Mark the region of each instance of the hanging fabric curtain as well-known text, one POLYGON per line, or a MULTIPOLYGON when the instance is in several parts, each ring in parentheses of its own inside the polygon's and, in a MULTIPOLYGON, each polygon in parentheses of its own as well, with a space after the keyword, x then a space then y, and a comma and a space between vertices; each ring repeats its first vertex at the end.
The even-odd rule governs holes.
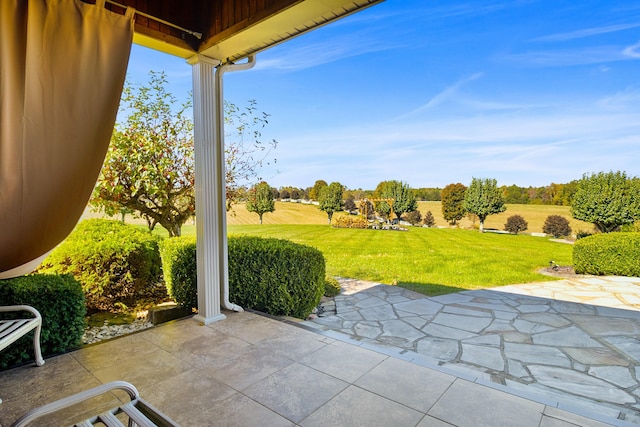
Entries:
POLYGON ((0 0, 0 279, 29 273, 42 258, 70 233, 79 219, 89 199, 103 162, 113 129, 126 72, 133 35, 133 9, 128 9, 124 17, 104 9, 104 0, 98 0, 94 6, 77 0, 0 0))

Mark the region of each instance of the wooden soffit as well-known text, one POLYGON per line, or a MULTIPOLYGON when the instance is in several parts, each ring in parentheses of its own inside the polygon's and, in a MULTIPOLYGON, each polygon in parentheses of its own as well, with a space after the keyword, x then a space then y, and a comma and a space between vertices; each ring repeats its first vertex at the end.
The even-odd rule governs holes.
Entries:
POLYGON ((117 4, 134 7, 138 13, 136 17, 134 42, 173 55, 185 58, 200 54, 225 62, 233 62, 375 4, 384 0, 178 0, 107 0, 107 7, 114 11, 122 13, 123 9, 117 4))

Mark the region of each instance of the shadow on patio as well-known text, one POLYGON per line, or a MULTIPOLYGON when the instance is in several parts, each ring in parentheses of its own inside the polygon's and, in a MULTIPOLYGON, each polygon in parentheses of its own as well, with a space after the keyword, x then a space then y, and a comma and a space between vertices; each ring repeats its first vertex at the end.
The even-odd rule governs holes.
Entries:
MULTIPOLYGON (((540 426, 606 425, 562 410, 507 393, 499 389, 406 361, 382 349, 338 339, 292 323, 248 312, 243 313, 227 313, 228 318, 208 326, 202 326, 190 319, 177 321, 48 359, 43 367, 37 368, 32 364, 0 373, 0 394, 4 401, 0 406, 0 422, 5 427, 30 409, 108 381, 125 380, 137 386, 143 398, 184 426, 290 426, 336 426, 439 426, 443 425, 540 426)), ((86 414, 86 408, 78 407, 38 424, 56 426, 70 423, 86 414)), ((98 409, 107 409, 118 405, 117 396, 107 395, 93 402, 98 409)))

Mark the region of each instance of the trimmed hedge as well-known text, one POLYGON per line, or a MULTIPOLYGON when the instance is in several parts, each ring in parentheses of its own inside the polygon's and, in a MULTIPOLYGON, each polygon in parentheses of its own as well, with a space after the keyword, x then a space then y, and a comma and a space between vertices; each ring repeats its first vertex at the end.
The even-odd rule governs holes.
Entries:
POLYGON ((138 301, 143 300, 156 292, 156 285, 161 279, 161 263, 158 248, 158 238, 134 226, 111 220, 99 219, 90 219, 80 223, 75 229, 45 260, 37 271, 42 273, 71 274, 81 283, 86 297, 86 304, 89 312, 102 311, 118 312, 134 307, 138 301))
POLYGON ((616 232, 614 233, 596 234, 576 241, 573 248, 573 262, 576 273, 598 275, 612 275, 640 277, 640 233, 630 233, 616 232))
MULTIPOLYGON (((35 274, 0 281, 0 305, 29 305, 34 307, 41 313, 43 321, 41 333, 41 346, 43 355, 50 355, 73 349, 79 345, 84 332, 85 323, 84 318, 86 313, 84 297, 81 285, 70 275, 56 275, 35 274)), ((0 368, 3 369, 33 359, 33 331, 0 352, 0 368)), ((10 313, 1 313, 3 317, 10 313)))
MULTIPOLYGON (((275 315, 288 315, 305 319, 317 305, 325 289, 325 261, 321 252, 314 248, 284 240, 244 236, 228 238, 229 256, 229 284, 230 300, 238 305, 275 315)), ((197 293, 195 239, 186 237, 166 239, 161 245, 161 250, 165 280, 172 296, 181 305, 188 308, 197 307, 197 293)))
POLYGON ((174 237, 161 241, 159 245, 164 279, 169 295, 179 304, 185 309, 197 308, 198 303, 197 296, 196 236, 191 236, 187 237, 174 237))

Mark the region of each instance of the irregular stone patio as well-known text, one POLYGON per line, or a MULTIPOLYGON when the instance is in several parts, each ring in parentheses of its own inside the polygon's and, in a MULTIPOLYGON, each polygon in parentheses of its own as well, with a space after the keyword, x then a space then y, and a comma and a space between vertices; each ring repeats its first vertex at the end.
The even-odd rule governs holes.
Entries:
POLYGON ((409 358, 415 357, 435 365, 504 385, 515 393, 521 392, 563 402, 634 423, 640 424, 640 278, 608 277, 580 277, 561 281, 508 286, 484 290, 468 291, 429 298, 399 287, 355 280, 340 280, 344 291, 335 298, 335 307, 327 306, 324 315, 306 323, 322 330, 339 332, 359 342, 400 349, 400 353, 409 358))

